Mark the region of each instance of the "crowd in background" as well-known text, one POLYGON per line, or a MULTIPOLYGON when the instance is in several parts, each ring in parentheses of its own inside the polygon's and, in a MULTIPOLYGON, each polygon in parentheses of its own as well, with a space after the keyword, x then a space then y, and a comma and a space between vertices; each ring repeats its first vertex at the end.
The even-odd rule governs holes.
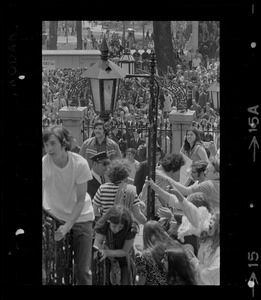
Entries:
MULTIPOLYGON (((150 93, 148 84, 144 82, 123 81, 120 85, 116 107, 105 124, 101 122, 93 107, 89 84, 75 92, 74 87, 86 68, 72 68, 52 70, 43 70, 42 121, 48 132, 49 125, 58 125, 56 129, 45 134, 44 147, 46 154, 50 150, 50 138, 57 130, 63 156, 69 151, 69 157, 83 157, 87 160, 89 168, 86 172, 92 174, 92 182, 97 181, 97 191, 93 192, 90 202, 93 206, 93 221, 95 256, 97 266, 108 257, 110 261, 110 284, 171 285, 220 285, 219 267, 220 263, 219 244, 219 188, 220 156, 219 109, 214 106, 207 90, 214 82, 219 81, 219 57, 209 59, 198 52, 185 54, 180 51, 175 72, 170 65, 163 77, 157 77, 160 82, 158 114, 158 128, 162 130, 157 142, 157 162, 155 182, 146 178, 148 170, 148 134, 150 93), (179 96, 172 87, 174 83, 178 85, 186 96, 186 109, 195 110, 196 116, 186 134, 179 154, 171 151, 172 138, 169 117, 171 111, 177 109, 179 96), (71 148, 74 142, 68 140, 70 135, 62 126, 59 116, 59 109, 66 105, 86 106, 87 110, 84 122, 84 143, 77 148, 71 148), (156 193, 155 209, 156 217, 154 221, 147 221, 147 189, 149 185, 156 193), (141 224, 143 228, 143 247, 139 249, 134 247, 134 240, 141 224), (180 183, 181 170, 186 162, 185 156, 190 159, 191 164, 187 172, 188 177, 186 182, 180 183), (141 190, 138 194, 136 187, 142 176, 143 180, 141 190), (67 141, 65 150, 62 137, 67 141)), ((112 57, 121 47, 116 34, 109 42, 112 57)), ((97 284, 98 280, 95 276, 91 284, 97 284)))
MULTIPOLYGON (((213 139, 213 133, 219 131, 219 110, 213 107, 210 94, 207 90, 217 79, 218 75, 219 61, 212 59, 205 67, 200 54, 196 53, 190 69, 189 61, 183 65, 177 65, 177 69, 176 74, 170 66, 163 77, 157 77, 162 84, 160 85, 158 107, 158 127, 165 129, 159 134, 166 136, 165 143, 173 143, 166 139, 171 138, 170 131, 169 113, 177 107, 177 98, 175 93, 171 88, 171 84, 177 83, 187 96, 187 105, 186 109, 195 110, 196 116, 193 122, 193 126, 204 132, 203 136, 203 140, 208 141, 213 139)), ((85 86, 74 94, 73 104, 72 101, 72 88, 81 77, 86 68, 66 68, 68 69, 43 70, 42 77, 42 118, 43 126, 47 126, 50 124, 60 124, 59 111, 63 106, 72 105, 87 106, 87 112, 85 118, 85 138, 91 136, 93 132, 92 128, 93 124, 99 117, 94 111, 92 102, 89 83, 87 80, 85 86)), ((140 129, 147 127, 149 122, 149 108, 150 94, 148 82, 134 82, 125 80, 120 83, 118 97, 115 110, 111 114, 107 123, 111 135, 120 144, 121 150, 124 154, 126 150, 130 145, 130 139, 133 138, 133 131, 137 130, 141 140, 145 143, 149 131, 140 129)), ((162 144, 160 137, 159 144, 162 144)))

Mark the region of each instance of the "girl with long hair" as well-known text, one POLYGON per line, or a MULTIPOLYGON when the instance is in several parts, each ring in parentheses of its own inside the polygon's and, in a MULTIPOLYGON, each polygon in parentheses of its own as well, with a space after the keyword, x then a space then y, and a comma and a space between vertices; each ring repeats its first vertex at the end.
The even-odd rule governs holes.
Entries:
POLYGON ((192 161, 193 162, 200 160, 209 161, 207 153, 204 147, 200 136, 200 132, 195 128, 192 127, 186 131, 186 135, 182 146, 180 152, 185 155, 189 157, 192 161))
MULTIPOLYGON (((209 161, 209 157, 206 149, 203 144, 202 140, 203 136, 202 137, 203 132, 201 132, 195 128, 191 126, 186 132, 185 139, 184 137, 184 142, 180 150, 180 152, 189 158, 192 162, 193 163, 199 160, 202 160, 207 162, 209 161)), ((193 184, 195 182, 190 178, 189 177, 187 181, 184 185, 189 186, 193 184)))
POLYGON ((162 260, 164 256, 165 250, 168 248, 174 248, 181 247, 179 243, 171 238, 168 234, 164 229, 161 224, 154 220, 146 222, 143 229, 143 249, 141 253, 137 253, 135 261, 136 265, 137 274, 139 277, 138 285, 167 285, 166 275, 163 268, 162 260))
POLYGON ((168 285, 197 285, 196 279, 195 276, 195 271, 189 260, 189 259, 186 253, 182 248, 176 247, 174 248, 170 248, 165 251, 165 253, 164 257, 162 261, 164 268, 166 272, 167 282, 168 285))
POLYGON ((111 265, 115 262, 113 258, 116 260, 120 268, 120 278, 116 279, 116 284, 125 285, 132 285, 134 281, 135 275, 134 252, 133 245, 135 237, 139 229, 138 224, 133 218, 129 209, 121 205, 113 205, 96 223, 94 229, 95 233, 94 248, 98 249, 101 257, 100 262, 107 258, 111 258, 111 265))

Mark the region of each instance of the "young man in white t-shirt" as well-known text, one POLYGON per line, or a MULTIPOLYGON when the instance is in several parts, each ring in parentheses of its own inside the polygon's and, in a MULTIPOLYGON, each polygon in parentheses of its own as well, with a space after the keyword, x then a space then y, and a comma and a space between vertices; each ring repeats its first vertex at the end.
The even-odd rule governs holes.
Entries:
POLYGON ((87 161, 83 157, 76 153, 69 151, 71 147, 73 138, 69 132, 65 128, 58 126, 51 126, 43 131, 43 139, 46 155, 42 158, 43 176, 43 209, 63 223, 56 231, 54 237, 55 241, 61 241, 71 229, 73 233, 73 242, 74 258, 76 266, 76 279, 78 285, 92 285, 91 265, 92 255, 92 244, 93 232, 92 225, 94 218, 94 213, 90 197, 87 191, 87 183, 92 177, 87 161))

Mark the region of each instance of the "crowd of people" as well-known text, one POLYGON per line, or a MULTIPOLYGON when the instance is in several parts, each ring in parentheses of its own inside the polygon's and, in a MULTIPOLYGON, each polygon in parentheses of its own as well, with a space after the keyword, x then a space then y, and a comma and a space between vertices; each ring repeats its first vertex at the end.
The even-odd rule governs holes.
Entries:
MULTIPOLYGON (((182 66, 178 65, 176 74, 170 66, 167 72, 160 80, 158 115, 158 122, 159 136, 158 141, 159 145, 163 147, 165 152, 169 153, 171 143, 171 126, 169 120, 169 113, 173 110, 177 108, 178 96, 170 85, 176 82, 183 91, 186 96, 186 109, 195 110, 196 116, 192 125, 203 133, 202 140, 208 142, 214 139, 214 137, 219 131, 220 121, 218 108, 214 108, 209 93, 205 91, 211 84, 217 80, 218 72, 218 63, 213 62, 208 69, 196 68, 189 69, 188 64, 183 70, 182 66)), ((144 151, 142 145, 146 144, 146 139, 148 135, 149 113, 150 92, 148 82, 130 81, 125 80, 120 83, 118 97, 115 109, 111 114, 107 122, 107 127, 110 135, 120 146, 120 150, 124 156, 127 148, 133 148, 138 152, 135 156, 139 161, 144 160, 144 151), (131 142, 135 134, 136 129, 139 135, 134 141, 140 141, 133 146, 131 142), (137 157, 141 154, 141 158, 137 157)), ((93 125, 99 117, 95 112, 93 108, 89 81, 83 88, 78 90, 74 87, 86 68, 67 68, 69 69, 43 70, 42 115, 43 126, 47 126, 51 124, 60 124, 59 113, 59 109, 66 105, 86 106, 87 110, 85 120, 85 138, 90 137, 93 133, 93 125)))
MULTIPOLYGON (((43 210, 52 217, 62 222, 55 234, 55 241, 60 242, 68 232, 73 232, 73 246, 77 285, 100 285, 99 272, 94 272, 95 266, 109 271, 109 285, 220 285, 219 209, 220 137, 219 128, 220 124, 219 111, 213 104, 207 90, 210 85, 219 80, 219 59, 208 59, 196 52, 195 55, 180 53, 175 73, 171 66, 160 80, 158 115, 158 127, 160 134, 157 141, 155 183, 148 175, 148 136, 150 95, 148 83, 137 81, 121 81, 116 107, 105 123, 96 113, 93 108, 89 82, 77 91, 76 85, 86 68, 46 70, 42 72, 43 176, 43 210), (178 107, 179 95, 172 86, 177 84, 186 96, 186 109, 195 110, 196 116, 186 133, 179 153, 173 153, 169 117, 170 112, 178 107), (62 124, 59 118, 59 110, 64 106, 82 104, 87 107, 84 123, 84 142, 78 146, 73 136, 62 124), (148 204, 148 187, 155 191, 155 219, 150 221, 147 215, 148 204), (142 227, 143 247, 136 247, 133 242, 142 227), (180 182, 182 169, 189 160, 190 164, 186 171, 186 182, 180 182)), ((119 48, 117 34, 110 41, 112 48, 119 48)), ((134 56, 138 63, 140 57, 135 51, 134 56)), ((143 60, 149 59, 144 50, 143 60)))
POLYGON ((192 128, 187 131, 181 151, 177 153, 165 154, 158 145, 157 152, 156 180, 147 179, 148 166, 145 161, 140 163, 134 158, 136 153, 134 148, 128 148, 124 159, 118 144, 108 136, 104 121, 97 120, 94 126, 94 136, 85 140, 77 153, 72 151, 73 137, 68 130, 58 124, 46 127, 43 133, 43 141, 46 154, 43 158, 43 208, 50 216, 62 222, 55 234, 55 239, 58 243, 69 231, 73 231, 73 247, 75 255, 76 279, 78 285, 99 285, 99 273, 92 276, 93 263, 99 264, 109 269, 110 279, 108 284, 121 285, 219 285, 219 184, 220 162, 219 150, 214 143, 212 151, 207 152, 197 129, 192 128), (147 220, 147 189, 149 185, 155 192, 155 220, 147 220), (191 159, 192 163, 188 171, 188 181, 184 184, 180 183, 180 173, 187 157, 191 159), (143 225, 143 248, 134 247, 134 239, 143 225))

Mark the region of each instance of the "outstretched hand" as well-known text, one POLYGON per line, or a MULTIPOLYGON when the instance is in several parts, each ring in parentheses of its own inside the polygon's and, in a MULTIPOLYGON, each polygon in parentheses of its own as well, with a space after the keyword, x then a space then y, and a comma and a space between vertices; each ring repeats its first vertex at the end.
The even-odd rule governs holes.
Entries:
POLYGON ((181 193, 181 192, 176 189, 175 187, 171 186, 172 187, 168 187, 170 188, 166 190, 171 194, 175 195, 177 198, 179 202, 183 202, 184 201, 184 197, 181 193))
POLYGON ((177 189, 172 185, 170 181, 168 181, 170 185, 167 186, 166 190, 168 193, 176 195, 177 189))
POLYGON ((158 215, 161 217, 163 217, 169 220, 173 217, 173 215, 170 209, 166 207, 160 207, 158 210, 158 215))

